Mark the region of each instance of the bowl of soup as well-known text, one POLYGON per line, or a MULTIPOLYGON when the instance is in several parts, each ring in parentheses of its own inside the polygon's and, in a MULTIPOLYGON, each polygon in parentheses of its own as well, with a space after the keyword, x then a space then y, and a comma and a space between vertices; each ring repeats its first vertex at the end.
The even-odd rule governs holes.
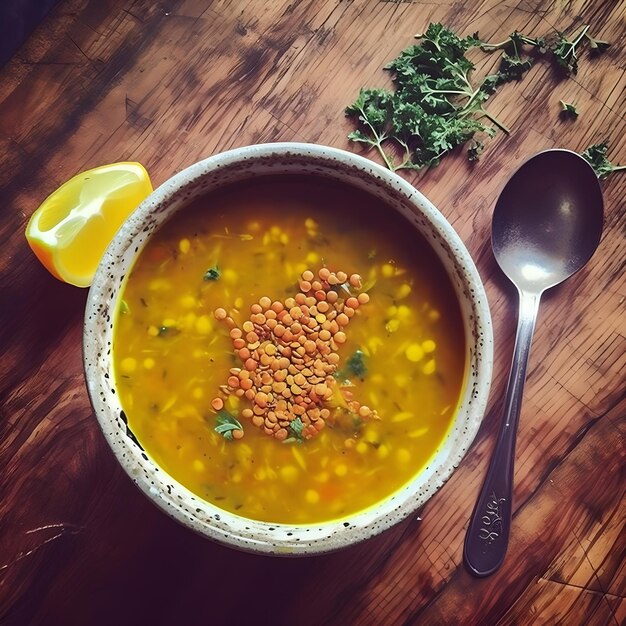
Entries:
POLYGON ((277 143, 240 148, 211 157, 178 173, 153 192, 123 224, 100 263, 87 302, 84 332, 84 363, 88 390, 101 430, 126 473, 157 506, 181 523, 207 537, 243 550, 283 555, 304 555, 331 551, 362 541, 396 524, 425 503, 443 485, 469 448, 485 411, 492 370, 492 329, 487 301, 478 272, 458 235, 433 205, 406 181, 363 157, 333 148, 299 143, 277 143))

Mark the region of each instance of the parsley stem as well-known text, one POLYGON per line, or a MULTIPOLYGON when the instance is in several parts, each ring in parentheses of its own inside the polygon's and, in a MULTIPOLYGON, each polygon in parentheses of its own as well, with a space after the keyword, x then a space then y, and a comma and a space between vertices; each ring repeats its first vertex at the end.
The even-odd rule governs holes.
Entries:
POLYGON ((389 159, 381 144, 380 143, 376 143, 375 145, 389 170, 393 171, 397 169, 389 159))
POLYGON ((584 25, 581 31, 577 37, 571 42, 572 48, 575 48, 578 44, 583 38, 586 34, 590 27, 590 25, 584 25))
POLYGON ((482 42, 480 46, 481 50, 485 52, 492 52, 501 49, 506 48, 512 41, 511 37, 508 37, 507 39, 501 42, 495 44, 491 44, 486 42, 482 42))
POLYGON ((373 126, 368 120, 365 112, 361 108, 362 118, 363 122, 369 127, 374 137, 375 141, 371 142, 372 145, 375 146, 383 159, 388 169, 395 171, 394 165, 389 159, 382 146, 382 142, 388 138, 383 135, 379 135, 373 126))
MULTIPOLYGON (((513 36, 509 36, 506 40, 493 44, 486 42, 481 42, 480 47, 483 52, 492 52, 509 47, 512 43, 514 44, 516 53, 518 54, 517 46, 515 46, 515 39, 513 36)), ((516 36, 517 40, 522 42, 531 46, 539 47, 540 43, 537 39, 533 39, 518 32, 514 33, 516 36)))

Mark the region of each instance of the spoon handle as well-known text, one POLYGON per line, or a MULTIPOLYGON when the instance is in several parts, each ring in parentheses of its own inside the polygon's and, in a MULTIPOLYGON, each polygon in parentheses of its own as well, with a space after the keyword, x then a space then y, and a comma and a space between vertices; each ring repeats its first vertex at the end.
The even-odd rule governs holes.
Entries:
POLYGON ((520 291, 518 324, 514 350, 504 404, 504 414, 496 445, 487 475, 471 518, 464 545, 464 558, 466 565, 472 574, 479 577, 488 576, 497 570, 503 562, 508 544, 511 523, 513 480, 516 434, 529 355, 541 294, 520 291))

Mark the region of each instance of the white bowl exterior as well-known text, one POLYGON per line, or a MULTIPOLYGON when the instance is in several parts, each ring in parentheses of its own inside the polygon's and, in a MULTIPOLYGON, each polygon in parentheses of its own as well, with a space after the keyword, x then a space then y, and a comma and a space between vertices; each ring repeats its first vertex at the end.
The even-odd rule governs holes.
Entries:
POLYGON ((298 555, 328 552, 366 539, 392 526, 423 505, 445 482, 460 462, 475 437, 485 411, 492 376, 493 346, 492 327, 486 296, 475 265, 457 234, 437 209, 417 190, 397 175, 360 156, 334 148, 302 143, 275 143, 240 148, 211 157, 193 165, 172 177, 150 195, 125 222, 106 251, 94 278, 86 307, 83 349, 87 388, 101 429, 122 466, 134 482, 164 511, 185 525, 204 535, 243 550, 275 554, 298 555), (334 521, 308 525, 271 524, 241 517, 221 509, 195 495, 160 468, 141 447, 130 430, 115 390, 111 354, 114 313, 124 279, 152 233, 180 208, 196 197, 228 184, 261 176, 285 173, 314 174, 349 183, 378 197, 409 220, 433 247, 449 275, 459 299, 465 328, 467 369, 462 396, 453 426, 426 468, 410 482, 383 501, 359 513, 334 521))

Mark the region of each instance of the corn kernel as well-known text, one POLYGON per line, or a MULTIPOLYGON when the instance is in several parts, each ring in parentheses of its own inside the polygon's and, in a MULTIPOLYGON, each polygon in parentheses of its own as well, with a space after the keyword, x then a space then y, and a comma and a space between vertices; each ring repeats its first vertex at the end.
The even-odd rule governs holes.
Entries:
POLYGON ((394 375, 394 381, 397 386, 401 388, 408 386, 409 381, 409 377, 405 374, 401 373, 394 375))
POLYGON ((190 295, 186 295, 181 298, 180 301, 181 306, 188 309, 193 308, 196 306, 197 302, 195 298, 194 297, 190 295))
POLYGON ((392 333, 396 332, 399 328, 401 322, 397 319, 390 319, 385 326, 385 328, 388 333, 392 333))
POLYGON ((228 269, 223 270, 222 275, 223 280, 227 283, 231 284, 235 284, 238 279, 238 275, 236 271, 230 268, 226 268, 228 269))
POLYGON ((405 354, 408 360, 414 362, 418 362, 422 359, 424 354, 422 347, 418 344, 412 344, 406 349, 405 354))
POLYGON ((401 321, 405 321, 411 317, 411 310, 408 306, 404 305, 400 305, 398 308, 397 316, 401 321))
POLYGON ((396 458, 399 463, 403 464, 407 464, 410 460, 411 456, 408 450, 401 448, 403 449, 399 449, 396 453, 396 458))
POLYGON ((208 315, 202 315, 196 320, 195 325, 196 332, 201 335, 207 335, 211 333, 212 327, 212 323, 208 315))
POLYGON ((403 283, 400 287, 397 292, 397 298, 400 299, 406 298, 411 292, 412 290, 410 285, 406 283, 403 283))
POLYGON ((143 367, 148 370, 150 370, 154 368, 155 364, 156 364, 154 359, 149 357, 144 359, 143 363, 143 367))
POLYGON ((235 483, 237 483, 241 482, 243 477, 241 472, 234 472, 231 477, 231 481, 235 483))
POLYGON ((259 481, 263 481, 267 478, 267 474, 265 469, 263 468, 259 468, 254 474, 254 478, 259 481))
POLYGON ((386 314, 388 318, 392 318, 396 316, 398 311, 398 310, 397 306, 393 305, 386 310, 386 314))
POLYGON ((309 504, 315 504, 319 502, 320 498, 319 493, 316 491, 312 489, 308 489, 306 492, 305 496, 306 500, 309 504))
POLYGON ((241 297, 237 297, 234 302, 234 305, 236 309, 241 309, 243 306, 243 298, 241 297))
POLYGON ((378 348, 383 346, 384 344, 383 340, 379 337, 373 336, 371 337, 370 337, 367 343, 371 354, 375 354, 377 352, 378 348))
MULTIPOLYGON (((311 251, 307 254, 306 258, 306 262, 311 265, 316 264, 320 261, 320 257, 318 253, 313 251, 311 251)), ((306 270, 306 265, 305 268, 306 270)))
POLYGON ((192 393, 192 397, 197 400, 201 399, 204 395, 204 391, 201 387, 197 387, 193 389, 192 393))
POLYGON ((367 426, 364 430, 362 434, 363 439, 370 442, 374 442, 378 441, 379 436, 378 429, 372 424, 367 426))
POLYGON ((238 397, 234 395, 230 395, 227 400, 226 403, 228 407, 231 411, 235 410, 239 407, 240 401, 238 397))
POLYGON ((428 316, 431 321, 435 322, 439 320, 440 318, 440 313, 436 310, 432 309, 434 310, 429 311, 428 316))
POLYGON ((129 357, 125 357, 120 363, 120 369, 121 373, 126 375, 131 374, 136 370, 137 366, 137 362, 135 358, 129 357))
POLYGON ((185 254, 189 252, 191 245, 191 244, 189 240, 190 239, 184 238, 179 241, 179 249, 181 253, 185 254))
POLYGON ((288 233, 282 232, 279 237, 279 241, 282 245, 286 245, 289 241, 289 236, 286 234, 288 233))
POLYGON ((298 478, 299 472, 296 467, 291 465, 287 465, 280 468, 279 472, 281 477, 284 482, 291 484, 295 483, 298 478))
POLYGON ((176 320, 172 318, 165 318, 163 321, 162 326, 167 327, 172 327, 176 326, 176 320))
POLYGON ((430 359, 423 365, 422 370, 423 374, 428 375, 429 375, 433 374, 436 370, 436 363, 434 359, 430 359))
POLYGON ((315 481, 323 483, 328 482, 328 481, 330 477, 328 472, 323 471, 315 476, 315 481))
POLYGON ((305 219, 305 224, 304 222, 306 228, 309 229, 313 230, 318 228, 318 224, 313 218, 309 217, 305 219))
POLYGON ((337 476, 342 477, 346 475, 348 470, 347 471, 347 466, 344 464, 340 464, 335 467, 334 471, 337 476))
POLYGON ((182 326, 185 328, 192 328, 195 324, 197 317, 193 312, 191 312, 186 314, 183 318, 182 322, 182 326))
POLYGON ((427 340, 426 340, 422 343, 422 347, 425 353, 430 353, 434 352, 436 348, 436 344, 434 340, 429 339, 427 340))
POLYGON ((383 459, 387 457, 389 454, 389 449, 386 445, 382 445, 377 449, 376 454, 379 459, 383 459))
POLYGON ((197 459, 193 461, 193 468, 196 472, 200 472, 204 471, 205 467, 204 463, 201 460, 197 459))
POLYGON ((356 445, 356 451, 360 454, 364 454, 368 451, 368 446, 365 442, 361 441, 356 445))
POLYGON ((155 278, 149 282, 148 287, 150 291, 163 291, 171 289, 172 285, 169 281, 161 278, 155 278))
POLYGON ((389 278, 395 275, 395 270, 394 266, 390 263, 387 263, 382 266, 381 271, 383 276, 387 278, 389 278))

